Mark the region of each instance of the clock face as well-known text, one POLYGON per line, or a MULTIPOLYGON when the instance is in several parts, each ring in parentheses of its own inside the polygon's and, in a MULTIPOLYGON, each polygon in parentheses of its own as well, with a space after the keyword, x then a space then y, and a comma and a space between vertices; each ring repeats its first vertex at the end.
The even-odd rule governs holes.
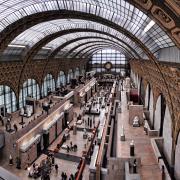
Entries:
POLYGON ((104 67, 106 68, 104 69, 110 70, 112 67, 112 63, 111 62, 107 62, 108 63, 105 63, 104 67))

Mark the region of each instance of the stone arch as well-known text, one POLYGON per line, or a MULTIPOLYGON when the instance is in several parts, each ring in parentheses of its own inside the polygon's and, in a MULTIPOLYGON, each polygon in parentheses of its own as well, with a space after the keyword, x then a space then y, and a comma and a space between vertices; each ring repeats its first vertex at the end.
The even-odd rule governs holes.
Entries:
POLYGON ((145 94, 144 80, 141 76, 140 78, 140 82, 139 95, 139 102, 140 104, 144 104, 145 94))
POLYGON ((58 74, 58 78, 56 84, 57 82, 57 86, 60 86, 61 82, 64 86, 66 83, 66 76, 64 71, 60 70, 58 74), (63 80, 62 78, 61 80, 61 76, 64 76, 63 80), (58 83, 58 81, 59 81, 59 82, 58 83))
POLYGON ((164 95, 161 92, 158 97, 155 105, 154 118, 154 129, 159 131, 159 136, 162 136, 163 132, 164 116, 165 116, 166 102, 164 95))
POLYGON ((4 85, 10 87, 13 91, 15 94, 17 100, 18 98, 17 99, 18 95, 18 91, 10 81, 2 81, 1 80, 0 85, 4 85))
POLYGON ((54 91, 55 90, 55 86, 56 84, 55 79, 53 75, 54 74, 48 73, 44 78, 41 90, 42 94, 41 92, 42 96, 47 96, 49 91, 54 91))
POLYGON ((27 96, 31 95, 31 97, 37 100, 40 99, 41 95, 41 87, 37 80, 33 78, 29 78, 27 79, 23 82, 23 83, 19 92, 18 102, 19 106, 19 107, 23 107, 25 104, 25 100, 27 96), (36 89, 35 91, 33 90, 36 89))
POLYGON ((145 104, 144 104, 148 111, 149 107, 149 102, 150 92, 151 88, 150 83, 147 83, 145 93, 145 104))
POLYGON ((174 170, 174 174, 176 179, 180 179, 180 162, 179 164, 180 160, 180 132, 179 130, 176 144, 175 155, 175 161, 174 170))
POLYGON ((172 120, 169 107, 170 106, 166 105, 165 115, 164 117, 163 132, 163 138, 165 139, 163 143, 163 152, 164 156, 167 161, 169 166, 172 166, 173 159, 172 158, 172 153, 173 149, 172 148, 173 144, 172 131, 172 120))
MULTIPOLYGON (((39 89, 41 87, 41 83, 38 77, 34 74, 32 75, 28 75, 25 80, 24 78, 22 82, 21 80, 22 84, 19 85, 20 89, 23 87, 24 82, 25 82, 29 79, 34 79, 37 83, 39 85, 39 89)), ((20 92, 19 91, 19 93, 20 93, 20 92)))
MULTIPOLYGON (((17 105, 18 101, 17 94, 15 92, 11 83, 7 81, 4 81, 3 83, 3 80, 0 84, 1 88, 0 92, 1 91, 0 95, 1 97, 1 101, 0 105, 3 105, 6 109, 8 113, 11 113, 16 111, 17 109, 17 105), (9 98, 9 94, 10 96, 12 98, 9 98), (12 100, 16 99, 15 100, 15 101, 12 100)), ((5 117, 5 114, 4 115, 5 117)))
POLYGON ((153 127, 154 123, 153 125, 154 117, 154 91, 152 87, 151 87, 150 91, 149 104, 149 118, 151 126, 153 127))

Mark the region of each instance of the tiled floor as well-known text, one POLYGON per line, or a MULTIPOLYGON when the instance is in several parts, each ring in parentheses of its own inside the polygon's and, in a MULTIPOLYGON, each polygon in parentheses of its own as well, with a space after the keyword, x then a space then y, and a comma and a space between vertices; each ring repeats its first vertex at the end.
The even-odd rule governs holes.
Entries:
POLYGON ((130 126, 128 122, 129 120, 129 113, 127 109, 126 95, 124 90, 122 93, 122 113, 118 114, 118 128, 117 147, 117 157, 128 157, 130 154, 130 149, 129 145, 132 139, 133 141, 134 139, 135 149, 135 156, 140 157, 141 159, 141 166, 139 171, 141 176, 142 180, 161 180, 161 171, 157 163, 151 144, 150 139, 144 132, 143 127, 134 127, 130 126), (120 137, 122 129, 122 124, 124 127, 124 129, 126 141, 120 141, 120 137))
MULTIPOLYGON (((60 148, 59 154, 60 153, 62 153, 76 156, 81 157, 82 155, 82 151, 87 151, 89 147, 90 143, 88 140, 89 139, 83 139, 83 133, 85 132, 81 131, 77 131, 77 134, 75 135, 73 135, 73 131, 70 131, 70 139, 69 139, 62 145, 69 145, 70 147, 70 143, 72 140, 73 145, 76 144, 77 144, 77 148, 78 147, 76 152, 72 151, 69 151, 69 153, 67 153, 67 150, 60 148), (86 145, 86 149, 85 147, 86 145)), ((93 134, 88 132, 87 131, 88 136, 90 136, 93 134)))

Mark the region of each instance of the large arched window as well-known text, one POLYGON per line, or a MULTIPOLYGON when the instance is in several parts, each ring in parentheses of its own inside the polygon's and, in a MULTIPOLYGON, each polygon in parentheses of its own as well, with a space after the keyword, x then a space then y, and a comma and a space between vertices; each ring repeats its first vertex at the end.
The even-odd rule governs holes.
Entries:
POLYGON ((98 73, 110 73, 117 74, 117 73, 123 76, 125 75, 125 71, 127 67, 127 60, 125 56, 125 55, 118 51, 113 49, 104 49, 94 54, 91 60, 89 63, 91 70, 95 70, 98 73), (108 68, 107 70, 106 66, 107 63, 109 63, 112 65, 109 70, 108 68))
POLYGON ((3 105, 7 110, 8 114, 9 113, 13 112, 17 110, 16 105, 16 97, 14 92, 9 86, 1 85, 0 86, 0 104, 1 108, 3 105))
POLYGON ((61 84, 64 85, 66 84, 66 80, 65 75, 63 71, 60 71, 57 82, 57 86, 58 88, 61 84))
POLYGON ((19 101, 19 106, 21 107, 25 106, 25 101, 27 96, 37 99, 37 100, 40 99, 40 94, 39 85, 35 82, 37 81, 33 79, 29 79, 23 83, 23 87, 20 92, 19 101))
POLYGON ((78 66, 75 70, 74 76, 75 78, 80 75, 80 72, 78 66))
POLYGON ((43 96, 47 96, 49 90, 50 91, 55 91, 55 81, 52 75, 51 74, 47 74, 45 78, 44 79, 43 85, 42 88, 42 94, 43 96))
POLYGON ((67 76, 67 83, 70 83, 70 80, 73 79, 74 76, 73 73, 72 69, 70 69, 67 76))

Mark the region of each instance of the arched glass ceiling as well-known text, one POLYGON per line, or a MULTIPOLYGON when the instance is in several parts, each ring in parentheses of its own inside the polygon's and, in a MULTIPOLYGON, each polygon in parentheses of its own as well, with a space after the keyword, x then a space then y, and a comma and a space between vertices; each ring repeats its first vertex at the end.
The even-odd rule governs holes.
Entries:
MULTIPOLYGON (((121 42, 114 38, 110 37, 106 35, 90 32, 88 33, 89 34, 80 32, 78 33, 73 33, 66 35, 60 37, 55 39, 46 45, 45 48, 52 47, 54 48, 52 49, 55 49, 60 46, 64 43, 73 39, 84 37, 84 38, 86 37, 90 37, 88 36, 94 37, 95 40, 95 37, 99 38, 103 38, 111 40, 121 45, 130 51, 131 51, 125 44, 121 42)), ((91 39, 86 39, 84 40, 78 41, 68 45, 69 46, 65 46, 64 49, 68 50, 68 51, 74 47, 76 45, 81 43, 86 42, 91 39)), ((58 56, 59 52, 57 55, 58 56)))
MULTIPOLYGON (((96 37, 108 38, 108 39, 116 41, 118 43, 122 43, 117 40, 113 38, 106 35, 92 32, 76 32, 78 33, 73 33, 69 34, 59 37, 48 43, 45 47, 52 47, 54 49, 61 45, 63 43, 71 40, 72 39, 83 37, 91 36, 96 37)), ((123 40, 121 37, 120 38, 123 40)), ((118 37, 117 35, 116 37, 118 37)), ((73 45, 72 46, 73 48, 73 45)))
MULTIPOLYGON (((84 57, 88 57, 86 56, 90 55, 89 50, 92 48, 97 48, 102 46, 107 45, 107 47, 113 47, 117 50, 123 54, 125 54, 124 50, 120 49, 116 46, 109 44, 111 45, 107 44, 103 43, 105 44, 100 44, 96 43, 98 44, 92 44, 88 46, 87 44, 86 49, 82 48, 79 48, 78 52, 74 54, 73 58, 75 58, 77 56, 84 57)), ((128 58, 133 57, 130 55, 128 55, 128 58)))
POLYGON ((40 12, 63 10, 63 9, 89 13, 98 16, 102 17, 115 23, 126 29, 139 39, 153 52, 161 48, 172 46, 175 44, 171 40, 161 28, 155 23, 147 32, 144 30, 151 21, 149 17, 138 9, 124 0, 81 0, 38 0, 7 0, 5 1, 1 1, 0 6, 0 32, 9 25, 18 20, 26 16, 40 12))
MULTIPOLYGON (((109 45, 113 45, 119 49, 119 51, 123 51, 122 48, 121 48, 117 45, 111 42, 106 42, 108 41, 104 42, 100 41, 98 42, 90 42, 87 44, 83 46, 78 47, 74 52, 73 50, 73 55, 74 53, 77 54, 75 53, 83 54, 83 53, 88 47, 93 46, 97 46, 97 48, 99 44, 100 45, 105 44, 111 46, 109 45), (79 53, 80 52, 82 53, 79 53)), ((72 54, 72 53, 68 54, 65 55, 68 55, 70 58, 72 54)))
POLYGON ((41 23, 30 28, 22 33, 14 39, 11 43, 12 44, 21 44, 26 45, 31 47, 32 46, 39 41, 48 35, 64 30, 68 29, 81 28, 87 28, 92 26, 91 24, 92 22, 84 20, 76 19, 61 19, 57 20, 54 20, 42 23, 41 23))
MULTIPOLYGON (((99 31, 108 33, 115 36, 124 41, 128 44, 140 54, 144 54, 141 48, 134 42, 129 38, 123 34, 107 26, 97 23, 91 21, 76 19, 60 19, 58 20, 49 21, 47 22, 38 24, 27 30, 22 33, 14 39, 11 43, 12 44, 17 44, 26 45, 30 47, 31 47, 36 43, 47 36, 48 35, 58 32, 63 30, 80 28, 85 29, 90 29, 97 30, 99 31)), ((56 39, 47 44, 47 47, 52 48, 52 49, 57 48, 57 41, 59 45, 59 43, 61 43, 60 39, 56 39)), ((71 35, 67 35, 66 39, 62 39, 63 41, 64 42, 68 40, 67 37, 70 39, 71 35)), ((154 51, 158 50, 157 49, 157 46, 153 46, 155 47, 154 51)), ((87 36, 87 31, 86 33, 82 33, 87 36)))
MULTIPOLYGON (((104 44, 105 45, 100 45, 92 47, 88 47, 83 53, 78 56, 83 57, 88 57, 86 56, 90 57, 91 56, 96 52, 103 49, 110 49, 108 48, 113 49, 118 51, 120 50, 116 47, 112 45, 108 45, 104 44)), ((120 51, 122 54, 124 53, 120 51)), ((75 53, 74 56, 76 55, 75 53)))
POLYGON ((75 48, 73 52, 75 52, 75 53, 79 51, 81 49, 79 48, 84 48, 88 46, 89 45, 95 44, 96 42, 99 43, 103 43, 103 42, 116 45, 121 49, 118 51, 121 51, 127 55, 125 56, 130 56, 131 52, 129 49, 125 50, 125 48, 119 44, 118 43, 114 43, 114 41, 111 41, 107 39, 98 39, 92 38, 94 39, 83 39, 76 42, 70 44, 61 50, 68 53, 65 53, 64 57, 68 56, 66 55, 71 56, 72 51, 70 51, 74 48, 75 48))

